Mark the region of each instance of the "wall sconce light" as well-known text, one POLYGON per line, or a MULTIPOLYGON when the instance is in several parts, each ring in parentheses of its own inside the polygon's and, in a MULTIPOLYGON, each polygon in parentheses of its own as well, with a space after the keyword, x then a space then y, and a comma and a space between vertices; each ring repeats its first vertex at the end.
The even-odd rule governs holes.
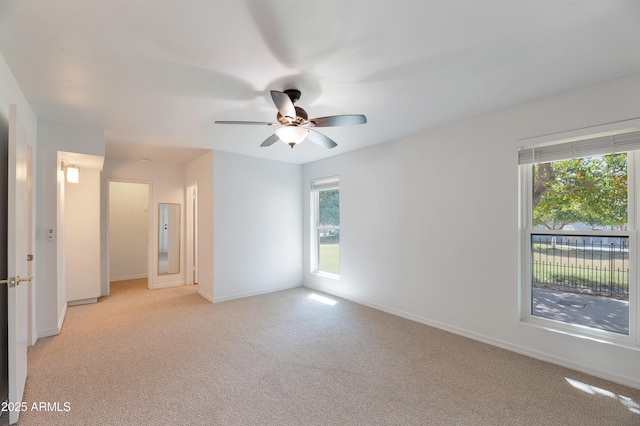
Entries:
POLYGON ((69 166, 65 166, 66 172, 66 178, 68 183, 78 183, 79 181, 79 166, 75 165, 67 165, 69 166))

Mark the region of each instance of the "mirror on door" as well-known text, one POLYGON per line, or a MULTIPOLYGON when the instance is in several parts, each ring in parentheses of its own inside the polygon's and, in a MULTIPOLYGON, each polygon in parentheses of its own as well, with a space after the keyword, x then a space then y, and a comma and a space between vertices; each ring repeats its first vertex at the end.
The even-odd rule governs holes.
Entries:
POLYGON ((181 205, 176 203, 159 203, 158 207, 159 215, 158 254, 158 275, 176 274, 180 273, 180 217, 181 205))

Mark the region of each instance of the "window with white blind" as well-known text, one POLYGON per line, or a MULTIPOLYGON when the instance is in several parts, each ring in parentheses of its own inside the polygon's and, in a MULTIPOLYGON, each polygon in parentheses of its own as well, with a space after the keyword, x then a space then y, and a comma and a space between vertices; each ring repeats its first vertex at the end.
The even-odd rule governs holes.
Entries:
POLYGON ((311 264, 312 272, 338 277, 340 273, 340 208, 339 177, 328 178, 311 181, 311 204, 312 219, 311 251, 311 264))
POLYGON ((638 261, 636 220, 639 184, 636 171, 640 166, 640 128, 619 125, 619 129, 565 138, 560 134, 555 142, 552 136, 524 142, 519 149, 521 254, 522 316, 525 321, 564 331, 624 342, 638 343, 638 287, 636 282, 638 261))

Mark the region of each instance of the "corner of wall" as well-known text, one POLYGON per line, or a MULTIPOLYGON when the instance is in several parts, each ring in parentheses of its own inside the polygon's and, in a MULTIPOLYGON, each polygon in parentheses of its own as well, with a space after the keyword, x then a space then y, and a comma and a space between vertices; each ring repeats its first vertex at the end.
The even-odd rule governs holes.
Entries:
POLYGON ((37 332, 37 339, 41 338, 54 336, 60 334, 63 326, 66 315, 67 309, 67 303, 65 302, 62 308, 60 315, 57 320, 57 327, 55 327, 39 330, 37 332))

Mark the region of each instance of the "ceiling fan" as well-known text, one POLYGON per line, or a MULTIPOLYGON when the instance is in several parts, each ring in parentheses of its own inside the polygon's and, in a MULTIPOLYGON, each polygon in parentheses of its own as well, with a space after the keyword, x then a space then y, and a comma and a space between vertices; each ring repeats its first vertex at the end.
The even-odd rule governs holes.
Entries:
POLYGON ((348 125, 363 124, 367 122, 366 116, 353 114, 345 115, 336 115, 309 119, 305 110, 293 104, 300 99, 301 93, 298 89, 287 89, 282 92, 273 90, 270 91, 272 99, 278 110, 277 117, 278 123, 246 121, 215 121, 216 124, 264 125, 271 126, 280 126, 273 135, 266 139, 260 146, 265 147, 270 146, 280 139, 292 147, 306 139, 326 148, 332 148, 338 145, 326 136, 314 130, 315 127, 328 127, 348 125))

